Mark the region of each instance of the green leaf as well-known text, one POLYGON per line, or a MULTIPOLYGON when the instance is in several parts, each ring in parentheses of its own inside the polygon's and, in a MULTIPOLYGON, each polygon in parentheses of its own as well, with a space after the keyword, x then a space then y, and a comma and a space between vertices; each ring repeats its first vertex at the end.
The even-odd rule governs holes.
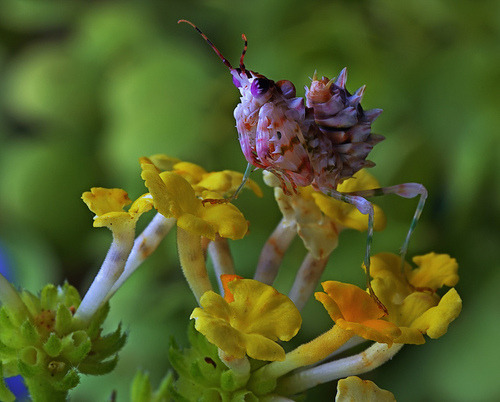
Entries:
POLYGON ((251 392, 246 390, 242 390, 233 394, 231 398, 231 402, 258 402, 259 400, 260 399, 251 392))
POLYGON ((16 399, 14 395, 7 387, 4 380, 2 363, 0 360, 0 400, 3 401, 8 402, 12 402, 16 399))
POLYGON ((118 354, 113 359, 107 360, 103 362, 93 361, 90 359, 85 359, 78 367, 80 372, 84 374, 97 375, 107 374, 112 371, 115 367, 118 361, 118 354))
POLYGON ((169 371, 165 376, 162 381, 158 389, 154 394, 152 401, 155 402, 162 402, 172 400, 173 396, 170 391, 174 380, 174 375, 172 371, 169 371))
POLYGON ((21 334, 27 344, 34 344, 38 341, 40 337, 36 329, 29 319, 25 319, 27 320, 21 325, 21 334))
POLYGON ((131 388, 131 402, 150 402, 152 394, 151 386, 149 376, 147 373, 143 373, 142 371, 138 371, 133 381, 131 388))
POLYGON ((52 284, 48 284, 43 288, 41 292, 40 299, 41 308, 47 310, 55 310, 58 302, 58 292, 56 287, 52 284))
POLYGON ((17 290, 4 276, 0 274, 0 302, 4 307, 8 308, 11 316, 11 321, 17 325, 24 321, 24 318, 28 315, 28 311, 19 294, 17 290))
POLYGON ((43 362, 43 353, 34 347, 30 346, 20 351, 19 355, 18 366, 20 373, 23 377, 33 377, 42 374, 45 370, 43 362))
POLYGON ((92 344, 92 352, 98 354, 100 359, 104 359, 108 357, 117 353, 124 345, 127 339, 127 333, 121 331, 121 322, 118 327, 114 332, 102 337, 95 339, 92 344))
POLYGON ((110 309, 109 302, 101 307, 93 316, 89 326, 87 329, 87 332, 90 338, 93 339, 97 337, 101 331, 101 327, 108 314, 110 309))
POLYGON ((246 376, 241 376, 235 375, 234 371, 228 370, 221 374, 220 382, 222 390, 229 391, 234 391, 245 386, 248 381, 250 377, 250 373, 246 376))
POLYGON ((12 348, 6 345, 2 342, 0 340, 0 361, 5 359, 10 358, 17 357, 17 353, 18 351, 16 348, 12 348))
POLYGON ((62 301, 65 305, 69 307, 73 307, 76 309, 78 308, 81 302, 81 297, 77 289, 69 284, 68 282, 65 282, 62 287, 61 289, 64 297, 62 301))
POLYGON ((55 326, 56 332, 60 335, 64 335, 70 332, 72 328, 73 319, 73 315, 67 306, 63 304, 59 304, 56 314, 56 321, 55 326))
POLYGON ((7 306, 4 306, 0 307, 0 330, 5 329, 11 331, 9 330, 14 329, 18 326, 12 322, 13 317, 10 310, 7 306))
POLYGON ((58 356, 61 353, 62 349, 62 342, 60 338, 54 333, 51 333, 49 337, 45 343, 43 344, 43 348, 44 350, 49 356, 54 357, 58 356))
POLYGON ((68 371, 68 372, 63 378, 62 380, 58 381, 54 381, 52 384, 54 388, 60 391, 67 391, 75 387, 79 384, 80 380, 80 377, 78 373, 75 369, 72 369, 68 371))
POLYGON ((76 365, 82 361, 89 353, 91 349, 92 344, 90 339, 85 331, 81 330, 76 331, 62 339, 62 351, 61 355, 76 365))
POLYGON ((22 300, 26 306, 31 315, 35 316, 40 313, 41 307, 40 299, 27 290, 23 290, 20 295, 22 300))
POLYGON ((175 370, 179 375, 188 375, 189 370, 188 369, 188 363, 185 357, 179 348, 174 342, 170 346, 168 353, 168 358, 170 363, 175 370))

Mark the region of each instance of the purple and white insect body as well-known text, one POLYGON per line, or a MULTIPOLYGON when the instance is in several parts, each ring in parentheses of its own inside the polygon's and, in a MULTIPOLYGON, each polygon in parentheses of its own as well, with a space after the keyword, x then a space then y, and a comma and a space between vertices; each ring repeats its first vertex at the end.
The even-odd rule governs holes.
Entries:
POLYGON ((385 137, 371 133, 371 124, 381 113, 382 109, 375 109, 364 111, 360 104, 366 86, 361 87, 352 96, 347 90, 345 86, 347 75, 345 67, 335 81, 324 77, 319 81, 314 74, 310 88, 306 87, 306 107, 313 109, 314 121, 320 133, 315 132, 308 142, 311 159, 316 174, 313 186, 325 193, 337 187, 344 180, 351 177, 362 168, 373 167, 374 163, 366 159, 375 144, 382 141, 385 137))
POLYGON ((257 73, 249 71, 250 78, 241 77, 238 88, 241 94, 240 102, 234 112, 239 141, 245 157, 250 164, 271 171, 279 177, 286 190, 286 183, 290 183, 292 187, 309 185, 315 179, 300 122, 304 120, 305 108, 302 98, 295 97, 295 91, 290 81, 280 81, 276 83, 257 73))

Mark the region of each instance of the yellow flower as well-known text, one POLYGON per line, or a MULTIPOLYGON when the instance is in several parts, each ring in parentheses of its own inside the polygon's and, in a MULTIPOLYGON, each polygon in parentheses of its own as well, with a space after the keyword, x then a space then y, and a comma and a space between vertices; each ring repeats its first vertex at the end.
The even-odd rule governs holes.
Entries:
POLYGON ((334 281, 329 281, 321 283, 325 292, 320 292, 315 293, 316 299, 321 302, 337 326, 345 330, 352 331, 363 338, 381 343, 386 343, 390 346, 401 333, 397 326, 390 322, 383 320, 384 313, 370 295, 363 290, 353 285, 334 281))
MULTIPOLYGON (((207 205, 203 206, 202 202, 196 195, 190 183, 182 176, 173 172, 160 172, 148 158, 141 158, 142 176, 153 199, 154 207, 165 217, 177 219, 177 225, 185 230, 214 240, 217 234, 230 239, 240 239, 246 234, 248 227, 247 222, 242 214, 234 205, 228 204, 207 205)), ((219 193, 210 193, 211 198, 220 198, 219 193)))
POLYGON ((201 308, 195 308, 191 316, 196 320, 195 328, 214 344, 227 354, 236 358, 243 358, 245 354, 255 359, 270 361, 280 361, 285 359, 285 352, 276 340, 289 341, 298 331, 301 324, 301 315, 289 298, 279 293, 270 286, 254 280, 231 277, 232 281, 226 284, 235 300, 231 302, 212 291, 207 291, 200 299, 201 308))
POLYGON ((344 379, 339 380, 337 388, 336 402, 349 402, 353 401, 376 402, 395 402, 396 400, 393 394, 389 391, 379 388, 376 384, 371 381, 365 380, 361 380, 359 377, 351 376, 344 379))
POLYGON ((138 198, 131 206, 128 211, 123 211, 123 207, 131 203, 127 193, 121 189, 109 189, 98 187, 93 187, 90 192, 83 193, 82 198, 90 210, 96 214, 94 218, 94 227, 101 227, 105 226, 115 232, 125 229, 134 229, 137 221, 140 216, 152 208, 152 200, 145 195, 138 198))
POLYGON ((379 298, 389 311, 389 320, 400 327, 402 334, 395 342, 404 343, 421 344, 425 342, 423 335, 425 334, 432 338, 437 338, 445 334, 450 323, 460 314, 462 302, 456 290, 452 288, 441 298, 434 292, 443 286, 454 286, 458 281, 457 269, 458 265, 455 259, 445 254, 430 253, 412 258, 419 268, 413 269, 405 262, 405 276, 401 272, 401 260, 399 256, 387 253, 381 253, 372 257, 371 262, 372 287, 379 298))
POLYGON ((181 160, 177 158, 168 156, 163 154, 156 154, 151 156, 147 159, 151 162, 159 169, 162 171, 169 171, 173 170, 174 165, 181 162, 181 160))
MULTIPOLYGON (((346 228, 352 228, 360 231, 367 230, 368 219, 366 215, 361 214, 354 206, 334 199, 314 190, 311 186, 298 188, 296 194, 287 195, 281 190, 281 185, 272 173, 264 173, 264 179, 267 185, 275 187, 275 197, 279 207, 286 221, 297 224, 297 231, 308 251, 316 258, 325 258, 337 247, 339 233, 346 228)), ((357 174, 340 185, 338 191, 348 192, 371 189, 379 186, 375 178, 364 170, 360 170, 357 174)), ((378 206, 374 205, 375 217, 374 230, 380 230, 384 229, 386 222, 384 213, 378 206)))
MULTIPOLYGON (((153 164, 162 171, 171 171, 181 176, 191 184, 197 196, 202 196, 202 198, 214 198, 206 196, 205 192, 215 192, 220 194, 215 198, 219 198, 232 195, 237 189, 241 183, 243 178, 243 174, 235 171, 227 170, 216 172, 208 172, 200 166, 193 163, 183 161, 160 154, 152 156, 149 158, 141 158, 141 161, 148 161, 153 164)), ((258 185, 252 180, 248 180, 245 186, 254 192, 258 197, 262 197, 262 192, 258 185)))

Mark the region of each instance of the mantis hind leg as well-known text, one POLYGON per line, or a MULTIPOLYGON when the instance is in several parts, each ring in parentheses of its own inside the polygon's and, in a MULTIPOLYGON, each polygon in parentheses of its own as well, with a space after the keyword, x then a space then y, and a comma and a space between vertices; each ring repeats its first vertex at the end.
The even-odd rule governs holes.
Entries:
POLYGON ((378 196, 388 194, 394 194, 406 198, 413 198, 420 195, 419 201, 417 206, 404 242, 400 250, 402 268, 403 270, 406 255, 408 250, 409 242, 412 234, 420 217, 428 195, 426 188, 422 184, 416 183, 406 183, 398 185, 368 190, 345 193, 345 195, 354 196, 367 197, 378 196))
POLYGON ((338 191, 332 191, 327 194, 336 199, 350 204, 354 206, 363 214, 368 216, 368 225, 366 247, 364 259, 364 264, 366 272, 367 287, 371 296, 381 309, 388 315, 388 312, 386 308, 376 295, 371 285, 370 278, 370 263, 371 245, 373 236, 374 224, 374 209, 372 203, 367 200, 362 196, 358 195, 336 192, 338 191))

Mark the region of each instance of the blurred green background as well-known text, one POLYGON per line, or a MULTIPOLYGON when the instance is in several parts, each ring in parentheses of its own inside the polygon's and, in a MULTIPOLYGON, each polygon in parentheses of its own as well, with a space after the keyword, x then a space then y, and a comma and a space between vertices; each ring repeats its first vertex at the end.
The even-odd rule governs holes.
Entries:
MULTIPOLYGON (((232 113, 239 96, 226 69, 192 27, 175 23, 182 17, 197 23, 234 65, 242 49, 241 32, 249 38, 246 66, 273 79, 290 79, 301 93, 316 68, 319 75, 334 76, 346 65, 349 71, 348 90, 367 84, 363 107, 385 109, 373 129, 387 137, 369 157, 378 164, 372 171, 383 186, 409 181, 422 182, 431 195, 410 246, 410 256, 432 251, 449 253, 459 260, 461 280, 457 287, 464 301, 463 312, 444 337, 421 346, 407 346, 394 360, 365 377, 390 390, 402 401, 491 401, 500 399, 498 375, 500 319, 499 276, 500 214, 500 1, 475 2, 444 0, 272 1, 184 1, 104 2, 1 0, 0 5, 0 246, 13 268, 16 283, 36 292, 48 281, 59 283, 67 279, 84 293, 104 256, 112 236, 105 229, 92 229, 92 216, 79 197, 92 186, 123 187, 133 198, 146 191, 139 175, 138 156, 164 153, 198 163, 210 170, 231 169, 243 171, 246 165, 237 140, 232 113)), ((121 320, 131 333, 115 373, 99 378, 85 378, 71 396, 74 401, 106 400, 115 388, 119 401, 128 400, 128 388, 137 368, 148 370, 155 385, 168 369, 167 348, 171 335, 185 345, 185 330, 194 301, 179 271, 173 233, 112 300, 110 328, 121 320)), ((251 277, 261 247, 280 217, 269 188, 261 200, 246 192, 236 201, 251 223, 251 234, 232 246, 239 273, 251 277)), ((364 246, 364 233, 344 232, 323 277, 364 284, 360 267, 364 246)), ((390 196, 376 200, 388 216, 387 230, 374 236, 374 251, 398 251, 417 202, 390 196)), ((306 319, 297 341, 309 340, 330 325, 320 305, 312 301, 306 307, 306 319)), ((298 240, 288 254, 276 287, 285 293, 305 252, 298 240)), ((312 392, 309 400, 333 400, 336 383, 329 383, 312 392)))

